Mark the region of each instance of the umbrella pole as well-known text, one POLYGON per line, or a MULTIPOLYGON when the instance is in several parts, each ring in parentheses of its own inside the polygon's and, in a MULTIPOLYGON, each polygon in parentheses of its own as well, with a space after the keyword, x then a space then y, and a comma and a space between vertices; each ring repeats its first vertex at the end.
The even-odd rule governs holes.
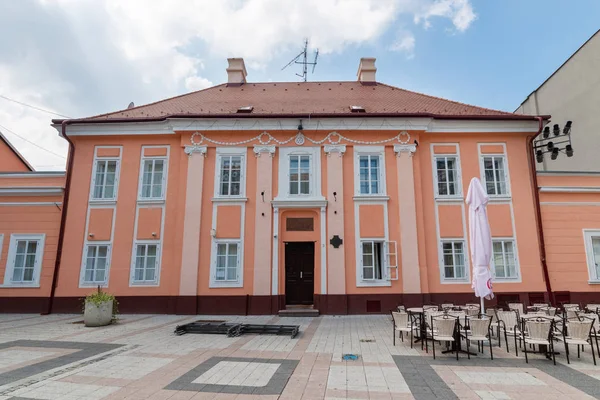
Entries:
POLYGON ((484 299, 482 296, 480 299, 480 312, 481 314, 485 314, 484 305, 484 299))

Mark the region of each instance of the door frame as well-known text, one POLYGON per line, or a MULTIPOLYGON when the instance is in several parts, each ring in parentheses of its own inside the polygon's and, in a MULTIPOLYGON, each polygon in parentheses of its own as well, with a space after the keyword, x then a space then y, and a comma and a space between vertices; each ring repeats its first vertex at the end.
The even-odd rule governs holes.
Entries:
POLYGON ((300 241, 287 241, 283 242, 283 247, 284 251, 283 258, 283 267, 284 283, 283 287, 284 291, 284 305, 292 305, 288 303, 287 278, 287 269, 285 263, 286 261, 287 251, 286 251, 288 244, 307 243, 312 244, 312 268, 313 274, 312 291, 311 295, 312 301, 311 301, 305 305, 314 304, 316 292, 315 290, 316 284, 316 253, 317 242, 309 240, 304 240, 300 241))

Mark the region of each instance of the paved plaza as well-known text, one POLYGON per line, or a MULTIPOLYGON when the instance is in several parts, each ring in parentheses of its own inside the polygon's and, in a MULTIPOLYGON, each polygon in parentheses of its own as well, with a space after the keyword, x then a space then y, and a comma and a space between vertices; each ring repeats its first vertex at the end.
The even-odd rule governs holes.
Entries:
POLYGON ((532 355, 527 365, 521 352, 516 358, 511 345, 510 354, 494 346, 494 360, 490 360, 489 348, 468 360, 462 353, 458 362, 453 354, 437 354, 436 360, 417 345, 412 349, 408 340, 392 342, 392 324, 389 315, 349 316, 323 316, 315 318, 282 318, 274 316, 235 317, 155 315, 121 315, 118 324, 101 328, 85 328, 80 315, 34 315, 0 314, 0 400, 55 399, 73 400, 128 399, 163 399, 176 400, 195 399, 414 399, 600 399, 600 366, 594 366, 588 346, 579 359, 573 345, 571 365, 567 365, 563 346, 557 343, 557 366, 540 355, 532 355), (198 320, 218 320, 259 324, 295 324, 301 326, 301 333, 294 340, 284 336, 252 335, 230 338, 221 335, 173 334, 174 326, 198 320), (342 361, 343 354, 357 354, 358 360, 342 361))

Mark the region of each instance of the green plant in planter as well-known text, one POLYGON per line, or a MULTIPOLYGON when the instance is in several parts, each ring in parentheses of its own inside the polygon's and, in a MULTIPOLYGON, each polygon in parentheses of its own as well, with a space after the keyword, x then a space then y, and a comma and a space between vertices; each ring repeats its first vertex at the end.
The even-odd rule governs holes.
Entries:
POLYGON ((86 303, 91 303, 97 306, 99 306, 104 303, 112 300, 113 304, 112 315, 112 324, 118 320, 118 302, 115 296, 101 290, 99 285, 97 291, 93 293, 86 296, 84 300, 82 306, 84 312, 86 303))

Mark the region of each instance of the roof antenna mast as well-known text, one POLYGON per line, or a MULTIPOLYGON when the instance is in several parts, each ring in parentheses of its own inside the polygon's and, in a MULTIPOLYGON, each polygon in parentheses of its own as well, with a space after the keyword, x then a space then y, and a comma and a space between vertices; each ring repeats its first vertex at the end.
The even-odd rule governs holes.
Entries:
POLYGON ((308 66, 312 64, 312 73, 314 73, 315 68, 317 64, 318 55, 319 53, 318 48, 315 52, 314 62, 307 62, 308 46, 309 41, 305 38, 303 51, 294 58, 287 64, 281 69, 284 70, 289 66, 293 64, 302 64, 302 74, 295 73, 296 75, 302 78, 305 83, 307 80, 308 72, 308 66))

